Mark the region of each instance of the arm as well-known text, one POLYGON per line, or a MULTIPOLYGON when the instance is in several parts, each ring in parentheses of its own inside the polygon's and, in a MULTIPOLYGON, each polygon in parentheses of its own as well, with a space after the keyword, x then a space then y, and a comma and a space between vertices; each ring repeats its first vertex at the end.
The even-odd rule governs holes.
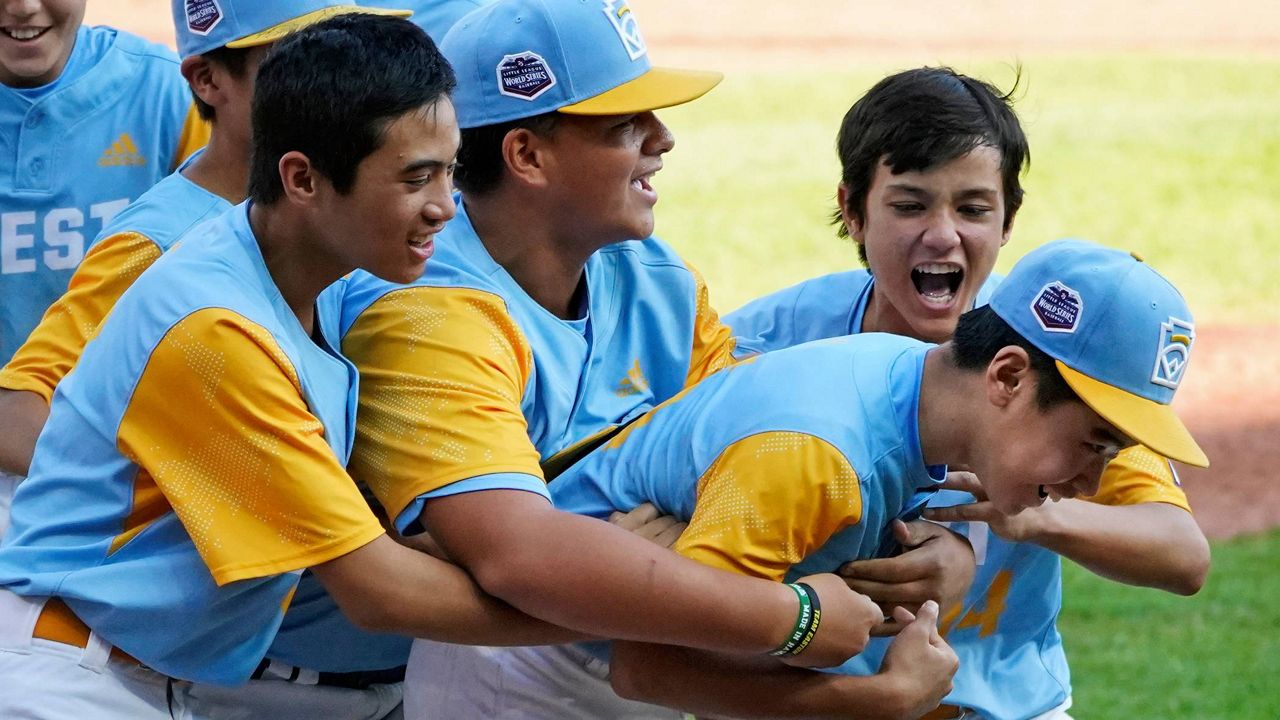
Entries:
POLYGON ((937 604, 923 605, 919 619, 900 609, 896 618, 906 626, 887 652, 881 671, 875 676, 853 676, 790 668, 762 659, 733 658, 675 647, 615 642, 611 664, 611 682, 616 693, 625 698, 658 704, 701 715, 741 718, 866 718, 870 720, 916 718, 938 705, 951 688, 951 678, 959 665, 955 654, 936 632, 937 604))
POLYGON ((938 521, 988 521, 993 532, 1010 541, 1031 542, 1064 555, 1103 577, 1128 584, 1152 587, 1183 595, 1195 594, 1203 584, 1210 562, 1209 546, 1190 513, 1184 494, 1175 482, 1169 463, 1143 447, 1128 449, 1108 465, 1102 476, 1100 494, 1089 500, 1063 499, 1007 517, 997 514, 984 499, 978 479, 967 473, 955 473, 956 481, 947 481, 953 488, 973 492, 979 501, 969 505, 928 510, 925 516, 938 521))
POLYGON ((0 472, 25 476, 28 472, 36 440, 48 416, 49 408, 44 398, 32 392, 0 389, 0 418, 4 419, 5 429, 0 435, 0 472))

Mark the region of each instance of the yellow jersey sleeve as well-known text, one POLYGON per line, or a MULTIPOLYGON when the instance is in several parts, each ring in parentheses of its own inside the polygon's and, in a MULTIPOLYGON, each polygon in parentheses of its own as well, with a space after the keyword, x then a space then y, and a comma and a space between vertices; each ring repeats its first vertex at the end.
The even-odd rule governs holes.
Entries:
POLYGON ((1190 507, 1185 493, 1178 482, 1169 460, 1140 445, 1125 449, 1106 466, 1102 476, 1098 493, 1089 499, 1093 502, 1115 506, 1154 502, 1162 502, 1180 507, 1190 512, 1190 507))
POLYGON ((711 566, 743 574, 780 581, 789 568, 826 543, 835 533, 861 520, 862 499, 858 477, 844 455, 826 441, 800 432, 767 432, 744 438, 727 447, 698 480, 696 505, 688 527, 672 549, 685 556, 711 566))
POLYGON ((196 151, 206 146, 210 138, 211 126, 209 122, 201 118, 194 103, 189 106, 178 140, 178 145, 173 165, 170 169, 171 172, 175 170, 191 155, 196 151))
POLYGON ((121 420, 116 439, 119 450, 148 474, 178 516, 217 584, 287 572, 322 563, 358 549, 385 532, 324 438, 324 427, 308 409, 294 366, 266 330, 225 309, 203 309, 175 324, 155 347, 121 420))
POLYGON ((0 388, 34 392, 49 402, 57 385, 75 365, 88 341, 95 335, 101 323, 124 291, 134 283, 138 276, 161 256, 161 250, 149 238, 137 233, 127 232, 110 236, 95 244, 74 272, 67 291, 46 311, 40 323, 0 373, 0 388))
POLYGON ((734 363, 733 351, 736 343, 731 329, 721 321, 718 314, 711 305, 707 286, 701 274, 691 265, 686 262, 686 266, 694 277, 696 298, 696 313, 689 370, 685 385, 691 385, 721 369, 734 363))
POLYGON ((349 467, 353 476, 365 482, 394 519, 417 497, 461 480, 497 473, 522 473, 542 480, 538 452, 531 442, 521 403, 533 366, 532 350, 500 298, 490 293, 465 288, 416 286, 390 292, 365 309, 343 338, 343 352, 360 370, 359 422, 349 467))

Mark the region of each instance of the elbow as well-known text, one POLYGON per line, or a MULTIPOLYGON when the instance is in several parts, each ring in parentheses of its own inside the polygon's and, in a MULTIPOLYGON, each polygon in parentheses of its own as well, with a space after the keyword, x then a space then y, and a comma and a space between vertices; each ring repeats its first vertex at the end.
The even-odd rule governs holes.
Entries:
POLYGON ((627 643, 615 640, 610 665, 610 682, 613 690, 620 698, 641 702, 653 702, 654 698, 653 688, 642 670, 644 664, 632 661, 632 653, 628 651, 627 643))
POLYGON ((1174 593, 1185 596, 1195 595, 1203 586, 1207 578, 1211 565, 1211 552, 1207 540, 1199 533, 1194 548, 1184 556, 1182 567, 1169 590, 1174 593))
POLYGON ((533 573, 528 571, 529 565, 522 565, 517 553, 497 553, 471 563, 467 568, 477 585, 491 596, 511 602, 510 598, 529 598, 535 595, 536 582, 533 573))
POLYGON ((383 603, 362 602, 358 603, 349 603, 340 606, 347 619, 360 630, 371 633, 402 633, 406 627, 404 620, 396 615, 395 607, 401 607, 400 603, 383 603))

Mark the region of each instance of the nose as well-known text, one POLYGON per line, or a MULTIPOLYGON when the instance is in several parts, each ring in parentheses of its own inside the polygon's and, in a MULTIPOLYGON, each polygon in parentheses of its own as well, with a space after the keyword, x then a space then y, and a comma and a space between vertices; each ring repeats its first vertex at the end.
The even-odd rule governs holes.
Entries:
POLYGON ((943 207, 930 214, 927 225, 922 236, 922 241, 927 247, 939 251, 945 251, 959 245, 961 241, 958 229, 958 224, 950 208, 943 207))
POLYGON ((439 189, 437 192, 429 194, 422 208, 423 217, 433 224, 444 224, 456 216, 457 209, 453 199, 451 183, 436 183, 439 189))
POLYGON ((653 111, 643 113, 637 117, 637 122, 643 123, 646 130, 642 151, 647 155, 660 155, 672 150, 675 142, 674 136, 664 123, 659 119, 653 111))

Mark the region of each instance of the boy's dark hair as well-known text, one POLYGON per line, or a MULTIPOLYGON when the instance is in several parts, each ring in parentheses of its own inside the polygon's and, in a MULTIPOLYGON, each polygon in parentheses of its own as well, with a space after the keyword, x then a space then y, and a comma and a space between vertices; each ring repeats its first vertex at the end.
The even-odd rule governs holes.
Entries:
POLYGON ((461 130, 461 142, 454 178, 454 185, 464 193, 479 195, 495 190, 501 181, 505 167, 505 161, 502 155, 502 142, 509 131, 523 128, 539 135, 549 135, 555 130, 560 114, 554 111, 501 123, 461 130))
POLYGON ((253 146, 248 195, 256 202, 269 205, 284 195, 278 168, 280 158, 290 150, 304 153, 319 172, 326 176, 340 194, 350 192, 360 162, 380 147, 386 128, 400 116, 446 98, 455 86, 455 75, 433 41, 415 24, 400 18, 359 13, 341 15, 296 31, 278 43, 261 65, 256 81, 252 110, 253 146))
POLYGON ((988 306, 984 305, 961 315, 951 341, 952 355, 957 366, 962 370, 979 371, 984 370, 1000 349, 1012 345, 1023 348, 1029 356, 1031 366, 1037 377, 1036 399, 1038 407, 1043 410, 1063 402, 1080 400, 1062 376, 1051 357, 1028 341, 988 306))
MULTIPOLYGON (((1019 174, 1030 164, 1029 148, 1023 129, 1010 104, 1021 77, 1020 70, 1009 92, 1003 93, 988 83, 958 73, 949 67, 911 69, 885 78, 858 100, 844 116, 836 144, 842 170, 841 182, 846 188, 847 211, 860 222, 865 222, 867 196, 876 171, 882 160, 894 174, 925 170, 960 157, 980 146, 991 146, 1000 152, 1004 199, 1004 230, 1008 229, 1024 198, 1019 174)), ((843 221, 840 207, 832 216, 841 237, 849 237, 843 221)), ((864 266, 867 260, 864 248, 858 248, 864 266)))
MULTIPOLYGON (((245 76, 250 48, 230 48, 223 46, 202 54, 206 61, 218 64, 225 68, 234 78, 241 79, 245 76)), ((201 99, 193 89, 192 94, 195 107, 200 118, 206 121, 213 121, 216 116, 216 110, 201 99)))

